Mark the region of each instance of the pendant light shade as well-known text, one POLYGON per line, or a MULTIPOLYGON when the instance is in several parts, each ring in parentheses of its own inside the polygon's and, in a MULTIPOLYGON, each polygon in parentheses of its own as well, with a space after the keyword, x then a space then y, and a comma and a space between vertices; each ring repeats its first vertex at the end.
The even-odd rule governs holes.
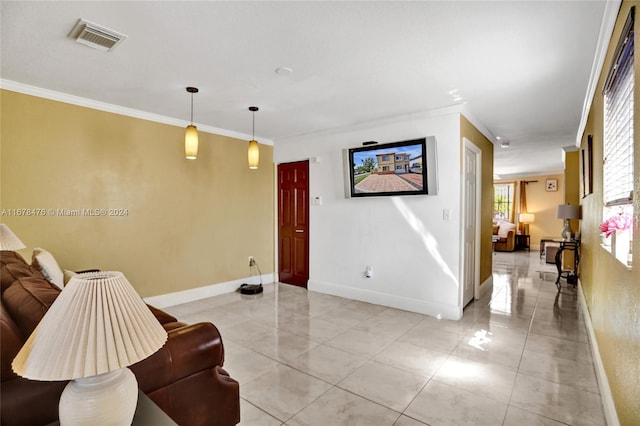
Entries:
POLYGON ((194 87, 187 87, 185 90, 191 94, 191 124, 187 126, 185 134, 185 155, 186 159, 193 160, 197 159, 198 149, 198 138, 197 127, 193 123, 193 94, 198 93, 198 89, 194 87))
POLYGON ((192 160, 197 158, 198 150, 198 135, 196 126, 192 125, 188 125, 186 129, 185 136, 185 155, 186 159, 192 160))
POLYGON ((258 169, 259 161, 259 148, 257 140, 252 140, 249 142, 248 153, 248 163, 250 169, 258 169))
POLYGON ((258 169, 259 161, 259 145, 255 138, 255 112, 259 110, 259 107, 252 106, 248 108, 253 114, 252 140, 249 142, 248 151, 248 163, 250 169, 258 169))

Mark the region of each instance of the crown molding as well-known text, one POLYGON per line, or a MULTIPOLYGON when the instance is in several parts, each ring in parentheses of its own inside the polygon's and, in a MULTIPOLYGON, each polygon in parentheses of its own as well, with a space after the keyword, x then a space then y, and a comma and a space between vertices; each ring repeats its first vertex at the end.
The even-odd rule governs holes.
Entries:
MULTIPOLYGON (((180 127, 186 127, 190 122, 172 117, 156 114, 144 111, 107 103, 51 90, 25 84, 10 80, 0 79, 0 88, 6 90, 51 100, 102 111, 154 122, 180 127)), ((195 123, 199 131, 235 138, 244 141, 252 139, 252 135, 197 123, 195 123)), ((273 141, 269 139, 260 138, 260 144, 273 146, 273 141)))
POLYGON ((402 122, 409 120, 418 120, 454 114, 462 114, 482 133, 491 141, 495 144, 495 138, 484 125, 471 114, 467 106, 462 104, 454 104, 429 109, 403 113, 395 115, 365 120, 335 127, 298 134, 280 137, 276 139, 279 144, 283 144, 297 141, 300 137, 317 136, 327 136, 355 131, 402 122))
POLYGON ((601 24, 589 81, 583 105, 581 118, 576 137, 576 147, 580 146, 597 86, 602 70, 607 52, 620 8, 622 0, 609 0, 605 2, 605 7, 601 24))
POLYGON ((465 117, 468 121, 494 145, 498 144, 498 141, 494 134, 471 112, 467 105, 462 105, 461 112, 460 110, 461 115, 465 117))

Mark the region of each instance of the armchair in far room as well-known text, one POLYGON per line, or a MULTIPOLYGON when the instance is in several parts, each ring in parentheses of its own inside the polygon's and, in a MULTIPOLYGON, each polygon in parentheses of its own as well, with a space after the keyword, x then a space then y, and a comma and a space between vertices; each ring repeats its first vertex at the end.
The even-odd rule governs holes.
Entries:
POLYGON ((498 237, 497 241, 494 244, 494 251, 509 252, 514 251, 515 247, 515 231, 516 225, 510 222, 506 221, 502 221, 493 224, 493 235, 498 237))

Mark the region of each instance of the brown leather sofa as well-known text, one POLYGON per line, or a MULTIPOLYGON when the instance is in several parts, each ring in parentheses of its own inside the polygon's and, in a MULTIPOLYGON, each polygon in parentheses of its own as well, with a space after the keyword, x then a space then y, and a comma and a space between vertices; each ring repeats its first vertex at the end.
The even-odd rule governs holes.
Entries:
POLYGON ((515 247, 515 229, 509 230, 506 238, 498 236, 499 229, 499 225, 493 225, 493 236, 498 238, 494 243, 494 251, 506 252, 510 252, 514 251, 515 247))
MULTIPOLYGON (((205 425, 228 426, 237 424, 240 420, 239 384, 223 370, 224 350, 220 334, 212 323, 184 324, 165 312, 150 306, 152 312, 168 333, 168 340, 162 348, 150 357, 130 367, 137 379, 139 388, 179 425, 205 425)), ((49 307, 60 293, 59 289, 47 281, 38 270, 26 263, 19 254, 11 251, 0 251, 1 292, 0 317, 1 358, 0 413, 2 426, 46 425, 58 421, 58 403, 66 382, 44 382, 28 380, 18 376, 11 370, 11 362, 49 307)))

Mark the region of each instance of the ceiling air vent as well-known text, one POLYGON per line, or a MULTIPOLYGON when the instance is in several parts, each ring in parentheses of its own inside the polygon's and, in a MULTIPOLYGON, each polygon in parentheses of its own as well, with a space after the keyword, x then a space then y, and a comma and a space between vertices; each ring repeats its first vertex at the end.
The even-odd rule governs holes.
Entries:
POLYGON ((109 51, 115 47, 118 43, 127 38, 127 36, 106 28, 80 18, 69 34, 69 37, 73 38, 79 43, 83 44, 90 47, 105 51, 109 51))

